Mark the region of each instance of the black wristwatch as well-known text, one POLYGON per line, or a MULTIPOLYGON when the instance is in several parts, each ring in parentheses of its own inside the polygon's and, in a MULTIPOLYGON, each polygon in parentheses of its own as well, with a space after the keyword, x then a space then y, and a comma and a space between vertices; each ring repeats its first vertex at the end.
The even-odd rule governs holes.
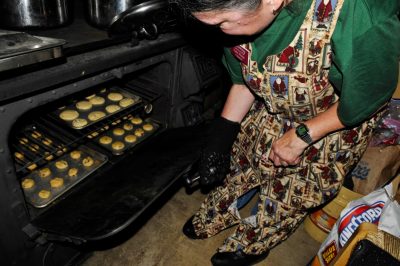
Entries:
POLYGON ((297 136, 302 139, 302 140, 308 144, 312 144, 313 142, 313 141, 309 133, 309 129, 308 128, 305 124, 302 123, 298 125, 295 130, 297 136))

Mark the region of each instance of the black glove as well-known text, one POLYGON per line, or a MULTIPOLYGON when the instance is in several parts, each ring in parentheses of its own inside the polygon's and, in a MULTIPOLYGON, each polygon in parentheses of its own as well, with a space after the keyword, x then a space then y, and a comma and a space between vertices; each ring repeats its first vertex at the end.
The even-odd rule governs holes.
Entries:
POLYGON ((199 164, 200 184, 204 187, 211 187, 220 184, 225 178, 229 171, 230 165, 230 153, 234 140, 235 142, 236 137, 240 130, 240 124, 226 119, 222 117, 218 117, 210 124, 208 129, 206 143, 202 150, 199 164))

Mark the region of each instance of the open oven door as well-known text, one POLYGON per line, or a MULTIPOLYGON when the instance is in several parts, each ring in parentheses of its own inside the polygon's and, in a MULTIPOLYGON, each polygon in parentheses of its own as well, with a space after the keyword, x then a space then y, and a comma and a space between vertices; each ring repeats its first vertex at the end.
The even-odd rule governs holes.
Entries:
POLYGON ((183 176, 199 158, 200 148, 204 139, 205 126, 192 126, 165 130, 150 140, 145 145, 141 146, 115 164, 110 164, 106 170, 102 168, 91 177, 85 180, 79 187, 66 197, 32 220, 29 231, 35 229, 42 239, 66 241, 77 244, 106 239, 116 234, 129 226, 176 181, 183 176))

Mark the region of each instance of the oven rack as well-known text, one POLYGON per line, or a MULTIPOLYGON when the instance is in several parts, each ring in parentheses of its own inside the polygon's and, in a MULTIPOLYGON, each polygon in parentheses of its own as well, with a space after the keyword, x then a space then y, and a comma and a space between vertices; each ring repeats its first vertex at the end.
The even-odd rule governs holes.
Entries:
POLYGON ((131 108, 129 108, 95 123, 89 127, 79 130, 77 130, 63 126, 60 121, 50 114, 34 119, 34 121, 17 134, 16 141, 12 144, 17 174, 20 176, 24 176, 33 170, 45 165, 50 161, 52 161, 78 146, 85 143, 90 139, 96 136, 127 119, 134 113, 144 112, 144 105, 138 105, 131 108))
POLYGON ((31 171, 36 169, 61 156, 70 150, 75 147, 72 135, 59 132, 55 129, 51 128, 44 124, 39 119, 31 124, 26 126, 22 131, 18 132, 15 140, 12 144, 12 150, 13 148, 17 175, 24 176, 31 171))
POLYGON ((67 128, 52 112, 48 112, 44 115, 33 119, 33 122, 26 126, 18 133, 16 138, 12 144, 17 176, 23 176, 57 158, 69 151, 106 131, 129 118, 134 114, 143 117, 147 116, 152 110, 152 103, 162 95, 142 83, 133 83, 122 86, 127 90, 133 92, 143 100, 139 103, 110 116, 106 117, 87 127, 80 129, 67 128))
POLYGON ((130 93, 133 93, 141 98, 140 102, 119 112, 112 115, 106 117, 98 121, 93 124, 86 127, 80 129, 76 129, 65 127, 65 124, 52 112, 50 112, 41 119, 46 123, 56 125, 56 127, 66 128, 75 136, 75 142, 79 141, 85 138, 94 134, 103 132, 109 128, 107 127, 116 122, 126 116, 133 113, 143 114, 148 115, 152 110, 152 103, 156 100, 161 96, 160 90, 155 89, 153 84, 151 82, 145 81, 139 79, 125 84, 116 84, 116 86, 130 93))

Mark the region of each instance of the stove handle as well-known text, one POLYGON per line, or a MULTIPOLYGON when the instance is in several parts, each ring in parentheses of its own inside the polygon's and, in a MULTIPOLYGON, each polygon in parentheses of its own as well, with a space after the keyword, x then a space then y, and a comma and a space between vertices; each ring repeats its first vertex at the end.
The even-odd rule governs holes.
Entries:
POLYGON ((149 24, 144 24, 140 26, 138 31, 139 35, 143 36, 147 39, 152 40, 156 39, 158 36, 158 29, 156 24, 155 23, 151 23, 149 24))
POLYGON ((197 173, 191 176, 186 176, 185 178, 185 182, 187 186, 191 187, 195 186, 199 183, 200 179, 200 175, 197 173))

